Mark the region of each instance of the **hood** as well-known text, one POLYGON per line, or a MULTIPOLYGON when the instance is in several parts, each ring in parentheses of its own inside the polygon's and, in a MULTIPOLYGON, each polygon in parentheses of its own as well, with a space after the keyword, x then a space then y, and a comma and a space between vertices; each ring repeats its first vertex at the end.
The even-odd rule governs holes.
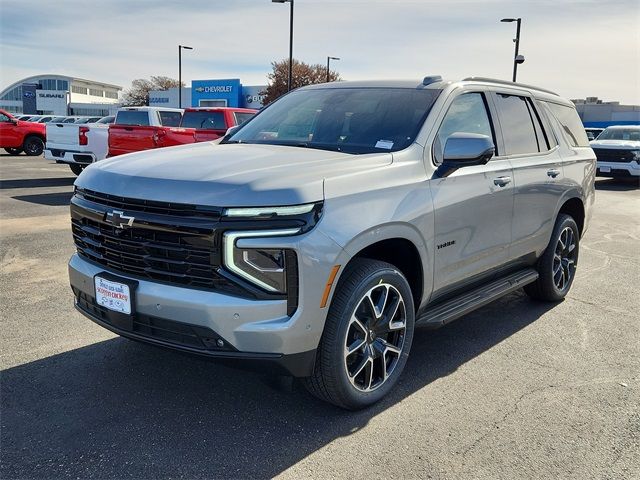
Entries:
POLYGON ((392 157, 390 153, 358 155, 296 147, 243 144, 216 144, 206 142, 128 154, 97 162, 85 169, 75 182, 75 186, 118 196, 158 201, 217 206, 272 206, 293 205, 323 200, 323 184, 325 179, 391 163, 392 157))
POLYGON ((594 140, 590 142, 590 146, 593 148, 622 149, 626 150, 633 149, 640 149, 640 141, 620 140, 594 140))

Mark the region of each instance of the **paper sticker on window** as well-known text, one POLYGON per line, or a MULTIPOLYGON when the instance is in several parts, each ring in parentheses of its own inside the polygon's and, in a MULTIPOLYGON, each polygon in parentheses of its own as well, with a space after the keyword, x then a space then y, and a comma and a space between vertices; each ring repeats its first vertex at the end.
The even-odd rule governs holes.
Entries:
POLYGON ((375 148, 390 149, 393 147, 393 142, 389 140, 380 140, 375 144, 375 148))

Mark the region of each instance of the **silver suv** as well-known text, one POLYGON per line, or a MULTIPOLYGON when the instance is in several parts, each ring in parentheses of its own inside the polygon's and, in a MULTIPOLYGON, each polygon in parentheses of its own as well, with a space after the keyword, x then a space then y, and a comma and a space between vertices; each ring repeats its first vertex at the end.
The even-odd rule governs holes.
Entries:
POLYGON ((281 98, 217 144, 205 143, 134 153, 92 164, 78 177, 71 204, 72 228, 77 251, 68 264, 77 309, 96 323, 125 337, 209 357, 242 360, 303 379, 310 392, 348 410, 371 405, 393 390, 407 361, 415 328, 441 326, 520 287, 537 300, 558 301, 567 295, 575 276, 580 239, 586 228, 594 198, 595 156, 572 103, 551 92, 530 86, 480 78, 451 82, 429 76, 421 82, 340 82, 300 88, 281 98))

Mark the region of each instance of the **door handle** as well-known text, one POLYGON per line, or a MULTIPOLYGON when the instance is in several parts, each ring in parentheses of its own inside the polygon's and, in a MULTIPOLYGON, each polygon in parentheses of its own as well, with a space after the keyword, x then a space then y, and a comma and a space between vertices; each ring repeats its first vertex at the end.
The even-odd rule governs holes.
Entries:
POLYGON ((511 182, 511 177, 507 176, 500 176, 502 177, 495 178, 493 181, 496 186, 504 187, 505 186, 511 182))
POLYGON ((560 171, 557 169, 551 169, 547 171, 547 175, 552 178, 554 178, 560 175, 560 171))

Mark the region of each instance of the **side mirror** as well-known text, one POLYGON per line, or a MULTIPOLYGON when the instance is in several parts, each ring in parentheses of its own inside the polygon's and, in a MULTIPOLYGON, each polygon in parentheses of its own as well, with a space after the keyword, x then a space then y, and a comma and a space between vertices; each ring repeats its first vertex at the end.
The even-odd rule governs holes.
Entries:
POLYGON ((240 125, 235 125, 237 126, 233 126, 227 129, 224 135, 221 139, 220 142, 223 142, 229 139, 240 127, 240 125))
POLYGON ((492 158, 495 152, 495 147, 492 140, 489 136, 479 134, 456 132, 449 136, 446 141, 443 156, 443 165, 449 167, 456 168, 474 165, 484 165, 492 158))

